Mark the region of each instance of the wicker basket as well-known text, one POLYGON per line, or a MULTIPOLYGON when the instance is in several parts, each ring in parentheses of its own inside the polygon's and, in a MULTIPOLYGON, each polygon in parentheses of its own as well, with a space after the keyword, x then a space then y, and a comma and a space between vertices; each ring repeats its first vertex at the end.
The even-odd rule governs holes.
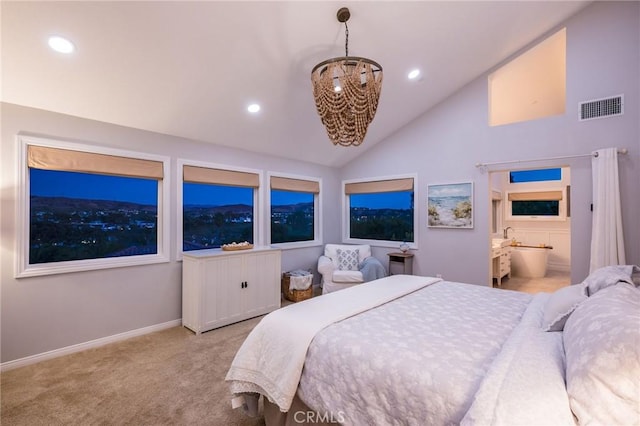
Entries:
POLYGON ((222 245, 221 248, 224 251, 231 251, 244 250, 253 249, 253 244, 250 244, 246 245, 222 245))
POLYGON ((312 297, 313 293, 313 284, 308 289, 304 290, 289 290, 290 276, 288 272, 282 274, 281 287, 284 298, 290 301, 296 302, 308 299, 312 297))

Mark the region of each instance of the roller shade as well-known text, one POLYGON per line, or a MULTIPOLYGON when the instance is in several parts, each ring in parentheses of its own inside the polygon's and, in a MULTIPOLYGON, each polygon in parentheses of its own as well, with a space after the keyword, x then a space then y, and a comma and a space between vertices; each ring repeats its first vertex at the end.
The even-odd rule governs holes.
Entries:
POLYGON ((183 182, 213 184, 259 188, 259 175, 254 173, 228 170, 193 166, 187 166, 185 165, 183 169, 183 182))
POLYGON ((561 191, 543 191, 541 192, 527 192, 509 193, 508 198, 509 201, 543 201, 562 200, 563 196, 561 191))
POLYGON ((163 179, 163 163, 159 161, 141 159, 93 153, 34 145, 28 145, 28 167, 37 169, 66 171, 146 178, 163 179))
POLYGON ((306 180, 280 177, 272 176, 270 181, 271 189, 278 190, 313 193, 316 194, 320 192, 320 186, 319 182, 306 180))
POLYGON ((398 179, 375 181, 351 183, 345 184, 345 194, 358 194, 373 193, 388 192, 411 191, 414 189, 413 184, 413 178, 404 178, 402 179, 398 179))

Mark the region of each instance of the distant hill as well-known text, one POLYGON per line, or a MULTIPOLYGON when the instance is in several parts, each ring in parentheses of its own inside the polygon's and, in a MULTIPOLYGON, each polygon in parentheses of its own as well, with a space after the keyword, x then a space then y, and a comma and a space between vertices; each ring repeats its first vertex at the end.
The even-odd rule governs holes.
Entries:
POLYGON ((243 204, 217 205, 195 205, 191 204, 184 206, 184 211, 188 213, 192 213, 196 212, 200 214, 208 214, 212 215, 218 213, 225 213, 229 212, 239 214, 251 214, 253 211, 253 207, 248 205, 243 204))
MULTIPOLYGON (((184 206, 184 211, 188 213, 192 213, 196 212, 200 214, 207 214, 211 215, 217 213, 224 213, 229 212, 239 214, 251 214, 253 211, 253 206, 243 204, 217 205, 196 205, 190 204, 184 206)), ((296 204, 273 206, 273 211, 280 213, 288 213, 312 208, 314 203, 298 203, 296 204)))
POLYGON ((157 207, 152 205, 129 202, 106 200, 93 200, 63 197, 30 196, 31 210, 43 211, 44 210, 56 213, 69 213, 75 211, 93 211, 97 210, 106 211, 110 211, 123 209, 128 210, 138 210, 153 213, 157 213, 157 207))
POLYGON ((297 211, 302 210, 307 210, 313 208, 314 203, 310 202, 308 203, 301 203, 285 205, 277 205, 272 207, 273 212, 282 213, 288 213, 297 211))

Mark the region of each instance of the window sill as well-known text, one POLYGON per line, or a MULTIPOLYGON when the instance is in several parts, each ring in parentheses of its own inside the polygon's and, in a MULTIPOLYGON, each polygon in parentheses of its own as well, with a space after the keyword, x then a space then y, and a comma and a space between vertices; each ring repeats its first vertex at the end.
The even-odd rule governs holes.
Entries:
MULTIPOLYGON (((342 242, 345 244, 353 244, 358 245, 363 244, 367 244, 373 247, 386 247, 390 248, 399 249, 399 246, 404 242, 400 241, 395 241, 375 240, 359 239, 347 238, 343 238, 342 242)), ((418 244, 414 242, 407 242, 409 249, 414 250, 418 250, 418 244)))
POLYGON ((162 255, 147 255, 143 256, 131 256, 115 258, 95 259, 76 261, 58 262, 54 264, 44 264, 30 265, 23 269, 14 276, 17 278, 22 278, 60 274, 106 269, 123 267, 140 266, 151 264, 164 263, 169 262, 169 258, 162 255))
POLYGON ((321 240, 315 240, 311 241, 296 242, 280 243, 273 243, 269 245, 274 248, 278 248, 283 250, 294 249, 313 247, 322 246, 323 244, 321 240))

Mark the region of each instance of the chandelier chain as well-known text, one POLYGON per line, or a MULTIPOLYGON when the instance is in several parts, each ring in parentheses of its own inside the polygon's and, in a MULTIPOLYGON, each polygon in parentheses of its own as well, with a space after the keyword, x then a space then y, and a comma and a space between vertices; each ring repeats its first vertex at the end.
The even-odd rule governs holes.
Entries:
POLYGON ((345 57, 348 57, 348 46, 349 32, 347 23, 345 20, 345 57))

